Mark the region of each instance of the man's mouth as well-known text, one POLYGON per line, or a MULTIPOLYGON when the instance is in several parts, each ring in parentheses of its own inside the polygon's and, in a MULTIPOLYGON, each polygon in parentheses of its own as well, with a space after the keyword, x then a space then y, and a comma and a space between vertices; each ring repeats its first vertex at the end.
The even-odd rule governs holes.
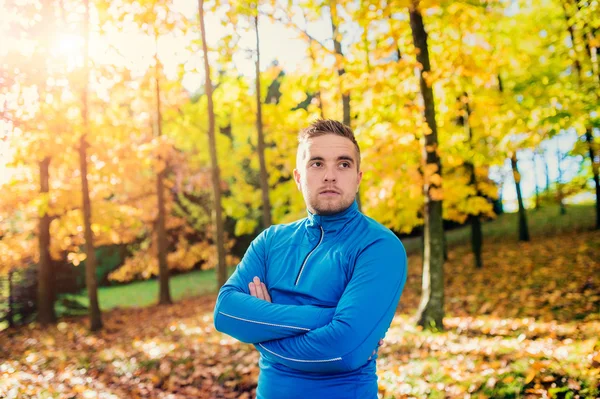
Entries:
POLYGON ((323 190, 318 194, 329 195, 339 195, 340 193, 338 191, 334 190, 323 190))

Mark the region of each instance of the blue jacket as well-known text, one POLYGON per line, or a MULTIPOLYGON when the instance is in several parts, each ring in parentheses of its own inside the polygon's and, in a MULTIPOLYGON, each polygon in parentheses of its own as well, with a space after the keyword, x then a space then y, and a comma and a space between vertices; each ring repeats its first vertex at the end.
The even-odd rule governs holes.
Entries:
POLYGON ((326 216, 309 214, 307 218, 288 224, 272 226, 261 233, 251 244, 240 264, 219 293, 214 313, 215 328, 243 342, 254 344, 261 355, 257 397, 261 399, 296 398, 354 398, 369 399, 377 397, 377 382, 375 357, 369 359, 388 329, 393 317, 407 277, 407 259, 403 245, 389 229, 359 212, 355 201, 349 208, 337 214, 326 216), (248 286, 255 275, 266 284, 273 303, 250 296, 248 286))

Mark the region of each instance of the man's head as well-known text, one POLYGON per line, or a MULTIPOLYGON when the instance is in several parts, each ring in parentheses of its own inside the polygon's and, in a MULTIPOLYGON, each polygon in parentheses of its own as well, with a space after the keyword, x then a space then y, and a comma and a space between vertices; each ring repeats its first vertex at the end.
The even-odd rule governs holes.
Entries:
POLYGON ((360 168, 360 150, 353 133, 351 129, 339 122, 331 120, 317 120, 300 132, 298 138, 299 142, 296 166, 294 177, 299 189, 303 194, 308 210, 315 214, 326 215, 337 213, 347 209, 354 201, 362 175, 360 168))

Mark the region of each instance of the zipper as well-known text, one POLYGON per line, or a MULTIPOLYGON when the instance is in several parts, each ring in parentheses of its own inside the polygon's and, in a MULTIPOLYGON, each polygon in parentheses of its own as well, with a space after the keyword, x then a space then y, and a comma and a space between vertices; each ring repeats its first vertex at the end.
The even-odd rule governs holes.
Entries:
POLYGON ((321 231, 320 239, 317 245, 308 253, 303 262, 297 277, 294 285, 298 285, 299 280, 302 274, 304 268, 308 260, 311 255, 318 247, 321 243, 323 239, 324 235, 324 232, 322 226, 319 226, 321 231))

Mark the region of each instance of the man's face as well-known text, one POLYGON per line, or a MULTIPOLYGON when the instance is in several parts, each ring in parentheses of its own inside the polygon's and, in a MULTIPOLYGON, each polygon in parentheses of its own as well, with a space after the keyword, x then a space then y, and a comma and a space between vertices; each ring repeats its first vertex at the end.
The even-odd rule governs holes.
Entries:
POLYGON ((344 210, 350 206, 354 200, 362 177, 362 172, 358 172, 358 156, 356 148, 350 139, 334 134, 327 134, 311 138, 305 143, 301 143, 298 152, 297 167, 294 171, 294 177, 299 189, 303 194, 308 210, 315 214, 326 215, 337 213, 344 210))

